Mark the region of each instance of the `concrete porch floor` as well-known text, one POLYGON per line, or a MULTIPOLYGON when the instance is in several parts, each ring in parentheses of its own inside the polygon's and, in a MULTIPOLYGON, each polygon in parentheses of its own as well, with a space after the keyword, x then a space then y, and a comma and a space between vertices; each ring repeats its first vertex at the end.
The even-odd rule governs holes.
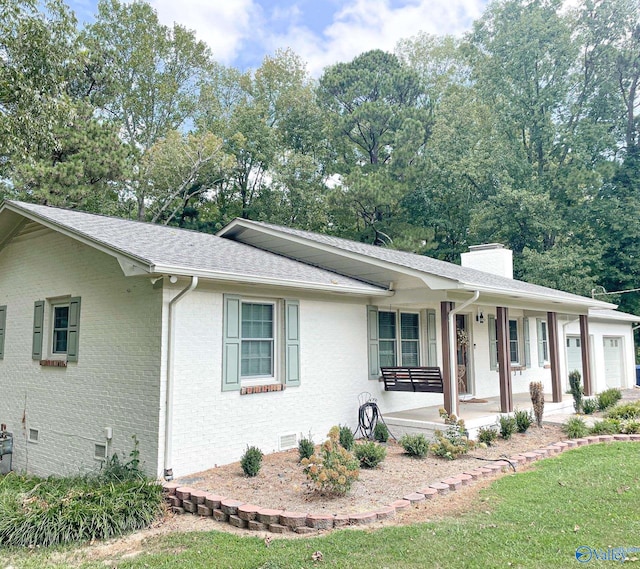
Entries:
MULTIPOLYGON (((429 439, 436 429, 443 430, 444 425, 438 411, 443 405, 417 408, 383 414, 384 419, 391 433, 397 438, 406 433, 424 433, 429 439)), ((471 437, 475 439, 479 427, 495 425, 500 414, 500 396, 484 398, 473 402, 461 400, 459 404, 459 417, 463 419, 471 437)), ((544 417, 573 412, 573 400, 571 394, 563 394, 562 402, 553 403, 551 393, 545 393, 544 417)), ((513 393, 514 409, 533 411, 529 393, 513 393)))

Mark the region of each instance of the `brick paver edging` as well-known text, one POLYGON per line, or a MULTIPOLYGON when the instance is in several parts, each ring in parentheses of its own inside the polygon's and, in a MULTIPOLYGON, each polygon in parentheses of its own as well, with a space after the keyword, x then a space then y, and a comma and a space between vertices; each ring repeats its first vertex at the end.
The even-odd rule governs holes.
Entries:
POLYGON ((507 460, 483 461, 479 467, 444 479, 407 495, 386 506, 381 506, 368 512, 330 515, 269 509, 209 492, 205 492, 170 482, 162 483, 165 500, 173 512, 179 514, 190 513, 228 523, 239 528, 276 533, 292 531, 302 534, 342 527, 349 525, 366 525, 377 521, 394 517, 396 513, 417 503, 433 499, 439 494, 447 494, 458 490, 463 486, 474 483, 477 479, 509 471, 512 465, 524 464, 557 455, 569 449, 591 444, 624 441, 640 441, 640 434, 619 434, 594 436, 558 442, 539 449, 514 455, 507 460))

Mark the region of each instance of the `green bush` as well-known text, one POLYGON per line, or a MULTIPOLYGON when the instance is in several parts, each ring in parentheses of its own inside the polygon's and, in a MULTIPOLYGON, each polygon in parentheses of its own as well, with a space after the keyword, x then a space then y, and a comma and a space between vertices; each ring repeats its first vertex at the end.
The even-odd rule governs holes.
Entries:
POLYGON ((103 480, 107 483, 142 480, 146 479, 146 476, 140 468, 139 451, 139 441, 134 434, 132 438, 134 446, 132 450, 129 454, 129 460, 124 463, 116 452, 103 463, 100 475, 103 480))
POLYGON ((574 409, 576 413, 582 413, 583 389, 581 382, 581 375, 578 370, 574 370, 569 373, 570 392, 574 400, 574 409))
POLYGON ((298 446, 299 460, 301 461, 305 458, 309 458, 313 455, 315 448, 312 438, 311 433, 309 433, 308 437, 301 437, 298 446))
POLYGON ((514 416, 516 423, 516 428, 518 433, 525 433, 529 428, 533 422, 533 416, 531 412, 523 410, 516 409, 514 412, 514 416))
POLYGON ((339 442, 342 447, 348 451, 352 451, 355 441, 353 433, 348 426, 339 426, 339 442))
POLYGON ((517 428, 517 424, 515 416, 506 415, 502 415, 498 417, 499 428, 501 437, 506 440, 510 439, 512 435, 516 432, 517 428))
POLYGON ((386 424, 381 422, 377 422, 374 428, 373 435, 374 439, 379 442, 384 443, 388 441, 389 436, 389 432, 388 428, 386 424))
POLYGON ((310 458, 301 460, 306 477, 312 482, 313 489, 318 492, 336 495, 344 495, 350 490, 352 483, 359 477, 359 461, 339 443, 340 428, 336 426, 329 431, 328 440, 321 445, 320 451, 315 453, 310 458))
POLYGON ((583 402, 583 412, 588 415, 595 413, 598 409, 598 404, 597 400, 593 398, 588 398, 590 399, 585 399, 583 402))
POLYGON ((65 478, 52 477, 47 479, 10 473, 0 478, 0 546, 31 547, 56 545, 106 539, 147 527, 160 516, 163 510, 162 490, 160 485, 146 478, 134 478, 106 483, 102 475, 65 478))
POLYGON ((355 445, 354 450, 355 457, 360 461, 360 465, 365 468, 375 468, 379 463, 383 461, 386 456, 386 449, 378 443, 371 441, 370 441, 355 445))
POLYGON ((620 433, 620 426, 618 421, 608 419, 600 421, 596 421, 593 426, 589 430, 589 434, 596 435, 610 435, 620 433))
POLYGON ((455 459, 459 456, 467 453, 470 449, 474 447, 475 443, 469 440, 465 425, 463 420, 459 419, 454 415, 449 416, 442 407, 439 411, 440 416, 444 421, 447 426, 446 431, 436 430, 434 434, 436 440, 430 445, 429 449, 434 455, 451 460, 455 459))
POLYGON ((487 446, 491 446, 497 439, 498 435, 498 431, 496 427, 481 427, 478 432, 478 442, 486 444, 487 446))
POLYGON ((250 477, 255 477, 258 473, 262 465, 263 452, 255 446, 247 447, 247 449, 241 459, 240 463, 245 476, 250 477))
POLYGON ((619 422, 620 433, 627 434, 640 434, 640 420, 634 419, 626 419, 619 422))
POLYGON ((583 419, 579 417, 570 417, 566 423, 562 425, 562 431, 566 434, 568 438, 572 439, 577 438, 581 438, 589 434, 589 429, 583 419))
POLYGON ((399 442, 404 449, 405 453, 413 457, 422 458, 428 454, 429 444, 424 435, 420 433, 421 434, 406 434, 402 436, 399 442))
POLYGON ((623 420, 640 418, 640 400, 621 404, 614 407, 609 410, 606 415, 612 419, 616 419, 623 420))
POLYGON ((598 408, 601 412, 615 405, 622 397, 621 391, 616 388, 611 388, 604 391, 597 395, 598 408))

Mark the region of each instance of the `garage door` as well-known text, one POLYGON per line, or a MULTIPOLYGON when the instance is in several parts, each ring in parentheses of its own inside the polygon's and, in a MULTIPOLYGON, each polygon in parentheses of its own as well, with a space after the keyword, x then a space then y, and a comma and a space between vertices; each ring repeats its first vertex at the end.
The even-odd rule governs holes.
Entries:
POLYGON ((567 346, 567 374, 568 374, 575 370, 579 370, 581 378, 583 376, 582 369, 582 362, 581 339, 579 336, 567 336, 566 340, 567 346))
POLYGON ((606 337, 603 339, 604 345, 605 379, 607 387, 621 387, 623 370, 622 359, 622 349, 623 341, 622 337, 606 337))

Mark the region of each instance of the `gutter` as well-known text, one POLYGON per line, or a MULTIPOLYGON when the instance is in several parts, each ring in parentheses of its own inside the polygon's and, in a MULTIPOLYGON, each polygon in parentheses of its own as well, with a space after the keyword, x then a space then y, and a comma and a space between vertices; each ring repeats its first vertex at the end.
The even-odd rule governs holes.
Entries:
POLYGON ((169 481, 173 479, 173 473, 171 465, 172 461, 173 407, 174 360, 173 355, 175 340, 175 332, 173 311, 178 302, 186 296, 196 288, 198 284, 198 276, 192 276, 190 284, 169 302, 168 315, 168 330, 167 363, 165 420, 164 463, 164 476, 165 480, 169 481))
POLYGON ((480 290, 475 290, 472 297, 459 306, 453 309, 448 315, 449 351, 450 363, 450 377, 451 409, 453 414, 459 417, 459 398, 457 390, 457 363, 456 340, 456 335, 455 316, 470 305, 477 301, 480 295, 480 290))

